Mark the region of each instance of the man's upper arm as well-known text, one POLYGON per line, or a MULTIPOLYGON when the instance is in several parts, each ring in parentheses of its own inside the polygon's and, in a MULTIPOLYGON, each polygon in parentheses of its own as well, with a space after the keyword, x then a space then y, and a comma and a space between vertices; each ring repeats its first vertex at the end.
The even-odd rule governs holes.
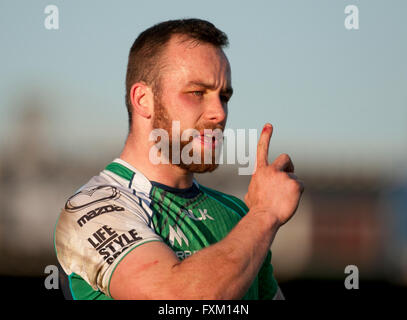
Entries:
POLYGON ((118 265, 112 276, 110 284, 110 294, 115 299, 153 299, 157 300, 164 299, 172 299, 177 298, 177 293, 182 293, 184 288, 178 288, 176 283, 171 278, 174 266, 180 262, 173 251, 165 244, 161 242, 151 242, 139 247, 128 254, 118 265))
POLYGON ((93 289, 102 291, 105 295, 110 296, 109 286, 113 272, 121 260, 136 248, 138 249, 151 243, 162 243, 162 238, 156 234, 151 224, 151 219, 142 207, 135 202, 129 202, 117 188, 110 186, 101 186, 85 189, 75 195, 68 200, 58 219, 55 235, 55 247, 59 263, 68 275, 76 274, 86 281, 93 289))

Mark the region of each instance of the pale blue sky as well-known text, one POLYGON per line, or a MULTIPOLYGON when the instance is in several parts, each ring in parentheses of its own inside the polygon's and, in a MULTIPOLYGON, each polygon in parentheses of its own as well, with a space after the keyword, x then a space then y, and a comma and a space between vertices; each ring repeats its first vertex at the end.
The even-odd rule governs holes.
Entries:
POLYGON ((136 36, 147 27, 164 20, 186 17, 197 17, 209 20, 229 35, 230 46, 226 51, 232 66, 232 74, 235 93, 230 103, 228 128, 261 128, 266 121, 276 125, 271 147, 274 153, 288 152, 296 158, 315 166, 332 159, 333 165, 348 163, 388 166, 393 169, 407 168, 407 1, 364 0, 192 1, 20 1, 2 0, 0 4, 0 71, 0 145, 13 142, 12 134, 20 97, 39 91, 48 104, 49 132, 59 144, 69 150, 85 152, 96 138, 103 138, 108 146, 122 146, 127 129, 127 115, 124 103, 124 82, 128 51, 136 36), (50 3, 59 7, 60 30, 52 31, 44 29, 44 9, 50 3), (349 4, 358 5, 360 17, 360 30, 346 31, 344 7, 349 4))

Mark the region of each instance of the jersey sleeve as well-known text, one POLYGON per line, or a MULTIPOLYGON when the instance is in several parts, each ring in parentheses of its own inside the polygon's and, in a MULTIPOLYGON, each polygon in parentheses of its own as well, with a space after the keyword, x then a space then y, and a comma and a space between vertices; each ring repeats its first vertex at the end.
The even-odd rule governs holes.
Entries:
POLYGON ((271 259, 272 253, 269 251, 263 264, 260 270, 258 275, 259 285, 259 300, 272 300, 275 296, 277 292, 278 288, 278 284, 273 274, 273 267, 271 263, 271 259))
POLYGON ((110 296, 109 289, 109 282, 115 268, 122 258, 136 247, 151 241, 162 241, 161 237, 156 234, 152 225, 150 216, 140 198, 134 197, 130 198, 114 186, 99 186, 84 189, 68 199, 59 217, 55 232, 55 247, 58 261, 67 274, 76 274, 83 278, 93 289, 102 291, 105 295, 110 296))

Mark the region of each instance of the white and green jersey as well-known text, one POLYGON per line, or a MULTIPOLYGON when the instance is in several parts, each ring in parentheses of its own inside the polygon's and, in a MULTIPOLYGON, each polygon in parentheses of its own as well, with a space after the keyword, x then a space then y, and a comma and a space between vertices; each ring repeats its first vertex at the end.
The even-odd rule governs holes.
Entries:
MULTIPOLYGON (((105 168, 99 175, 94 177, 75 194, 68 199, 59 217, 55 231, 55 248, 59 264, 62 268, 61 284, 66 298, 79 299, 111 299, 109 288, 110 280, 116 267, 127 254, 139 246, 152 241, 161 241, 167 244, 175 253, 179 259, 184 259, 201 249, 222 240, 249 210, 240 199, 208 188, 198 184, 195 180, 192 187, 185 189, 176 189, 149 180, 139 171, 121 159, 116 159, 105 168)), ((271 252, 269 252, 258 275, 243 299, 272 299, 277 291, 277 283, 273 275, 271 260, 271 252)))

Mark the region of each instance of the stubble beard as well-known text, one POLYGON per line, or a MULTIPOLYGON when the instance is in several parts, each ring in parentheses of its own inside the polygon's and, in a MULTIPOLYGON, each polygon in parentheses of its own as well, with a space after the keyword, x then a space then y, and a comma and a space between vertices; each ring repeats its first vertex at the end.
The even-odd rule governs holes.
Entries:
MULTIPOLYGON (((169 154, 163 154, 164 158, 165 156, 171 164, 193 173, 200 173, 211 172, 215 170, 219 165, 216 161, 216 154, 214 148, 212 151, 212 156, 211 163, 204 163, 205 152, 203 146, 201 149, 201 159, 200 163, 195 163, 193 162, 189 164, 184 163, 181 156, 177 157, 180 161, 180 163, 172 163, 173 155, 173 148, 172 125, 173 120, 168 113, 166 108, 163 104, 160 97, 156 94, 154 97, 154 106, 153 129, 164 129, 168 133, 169 139, 169 146, 168 150, 169 154)), ((189 141, 179 141, 180 147, 180 154, 182 154, 183 148, 193 141, 193 137, 189 137, 189 141)), ((220 129, 224 130, 219 126, 208 125, 202 128, 193 128, 199 132, 202 129, 220 129)), ((193 151, 192 149, 188 152, 191 157, 193 156, 193 151)), ((180 137, 176 137, 176 138, 180 140, 180 137)))

